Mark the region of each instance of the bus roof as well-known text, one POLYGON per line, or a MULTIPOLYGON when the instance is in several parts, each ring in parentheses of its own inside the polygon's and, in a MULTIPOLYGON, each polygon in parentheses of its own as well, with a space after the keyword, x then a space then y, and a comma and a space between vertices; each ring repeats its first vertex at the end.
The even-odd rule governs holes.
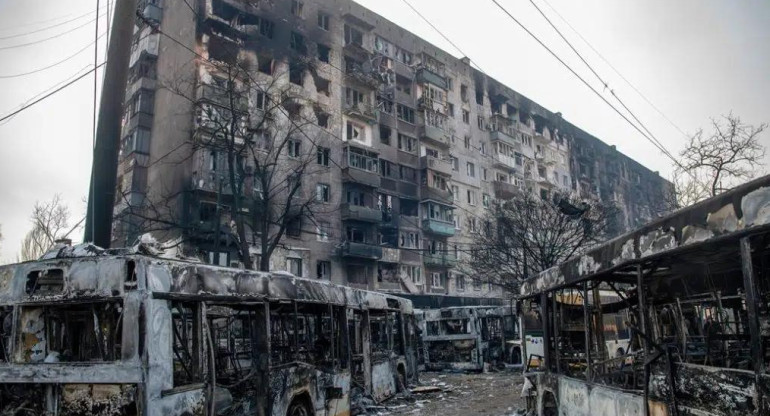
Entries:
POLYGON ((636 275, 629 273, 638 266, 662 259, 694 253, 708 249, 710 253, 715 250, 738 250, 737 244, 723 244, 729 242, 737 242, 740 238, 770 230, 770 174, 742 185, 717 196, 677 211, 600 245, 579 256, 542 272, 536 276, 521 283, 520 296, 525 298, 592 279, 613 277, 622 282, 624 278, 629 282, 636 282, 636 275))
POLYGON ((295 301, 341 305, 364 309, 397 309, 407 313, 413 313, 411 300, 376 292, 356 289, 323 281, 296 277, 286 272, 257 272, 156 257, 143 254, 104 254, 94 250, 90 256, 64 257, 0 266, 0 306, 34 302, 95 300, 123 295, 130 291, 143 291, 151 293, 153 297, 184 300, 202 300, 225 303, 276 301, 295 301), (38 286, 46 290, 35 291, 38 286))

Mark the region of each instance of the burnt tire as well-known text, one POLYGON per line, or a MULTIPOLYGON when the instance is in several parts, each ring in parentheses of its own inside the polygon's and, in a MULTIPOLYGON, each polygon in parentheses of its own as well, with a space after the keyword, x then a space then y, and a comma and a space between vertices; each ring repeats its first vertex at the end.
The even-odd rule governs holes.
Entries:
POLYGON ((287 416, 312 416, 313 414, 304 400, 294 400, 290 406, 287 412, 287 416))

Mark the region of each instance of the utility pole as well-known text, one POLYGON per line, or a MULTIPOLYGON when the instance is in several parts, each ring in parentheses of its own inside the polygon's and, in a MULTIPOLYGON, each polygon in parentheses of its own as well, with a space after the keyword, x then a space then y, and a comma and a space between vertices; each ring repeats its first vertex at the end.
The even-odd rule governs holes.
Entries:
POLYGON ((116 0, 115 10, 101 97, 93 160, 85 229, 84 241, 91 242, 98 246, 109 247, 111 242, 112 215, 114 207, 121 126, 130 58, 137 0, 116 0))

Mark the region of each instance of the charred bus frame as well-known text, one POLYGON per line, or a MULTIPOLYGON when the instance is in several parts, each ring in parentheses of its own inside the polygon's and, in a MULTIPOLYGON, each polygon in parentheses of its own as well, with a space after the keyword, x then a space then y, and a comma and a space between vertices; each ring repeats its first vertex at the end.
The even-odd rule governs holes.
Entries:
POLYGON ((416 375, 416 330, 411 302, 397 297, 295 277, 289 274, 251 272, 115 252, 110 255, 45 260, 0 267, 0 413, 22 410, 50 414, 133 414, 170 416, 195 414, 320 415, 348 415, 354 389, 378 402, 394 394, 416 375))
POLYGON ((769 413, 770 377, 768 370, 770 345, 770 181, 768 176, 743 185, 716 197, 681 210, 595 248, 580 257, 543 272, 522 284, 520 311, 539 316, 545 342, 542 367, 537 371, 526 368, 528 407, 540 415, 577 415, 602 414, 625 415, 764 415, 769 413), (603 339, 604 314, 622 314, 631 330, 630 347, 622 357, 613 356, 603 339), (573 337, 567 342, 564 336, 565 321, 575 323, 579 317, 584 328, 582 342, 573 337), (577 296, 583 305, 560 302, 562 296, 577 296), (604 299, 600 294, 608 289, 618 294, 615 300, 604 299))
MULTIPOLYGON (((421 331, 421 362, 427 370, 439 371, 444 369, 464 371, 483 371, 488 365, 513 363, 512 356, 519 345, 513 345, 519 337, 517 329, 518 325, 515 306, 470 306, 420 310, 416 311, 416 318, 421 331)), ((521 353, 519 348, 519 358, 521 353)))

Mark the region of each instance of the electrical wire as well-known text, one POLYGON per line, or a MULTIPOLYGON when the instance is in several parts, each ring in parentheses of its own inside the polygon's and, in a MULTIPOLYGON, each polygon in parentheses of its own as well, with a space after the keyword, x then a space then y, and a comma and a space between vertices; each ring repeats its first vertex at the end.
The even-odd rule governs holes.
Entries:
POLYGON ((609 106, 648 141, 653 144, 656 148, 665 154, 678 166, 683 168, 678 160, 669 154, 662 148, 624 114, 614 106, 599 92, 560 57, 541 40, 517 19, 496 0, 491 0, 504 13, 534 39, 577 78, 592 91, 596 95, 609 106))
POLYGON ((644 124, 626 105, 615 92, 614 90, 609 87, 609 83, 602 78, 573 45, 555 25, 533 0, 529 0, 530 2, 540 14, 549 24, 554 30, 594 75, 604 86, 605 90, 609 89, 610 93, 632 117, 659 146, 666 155, 673 160, 674 158, 670 152, 654 135, 644 124))
MULTIPOLYGON (((7 79, 21 77, 30 75, 34 74, 50 69, 68 61, 74 58, 88 49, 95 44, 92 42, 87 45, 73 54, 57 62, 44 67, 33 70, 28 72, 8 75, 0 75, 0 79, 7 79)), ((96 39, 106 36, 106 32, 105 32, 96 39)))
POLYGON ((0 50, 9 50, 29 46, 38 44, 64 36, 89 25, 97 20, 98 19, 93 19, 78 26, 68 30, 49 37, 34 41, 26 43, 16 45, 6 46, 0 47, 0 50))
POLYGON ((52 29, 66 24, 79 20, 90 15, 94 14, 94 11, 89 11, 89 12, 81 15, 69 20, 49 26, 23 33, 12 35, 4 36, 0 37, 0 40, 6 40, 26 36, 37 33, 52 29))
POLYGON ((654 104, 632 83, 596 49, 593 45, 556 10, 547 0, 542 0, 574 33, 607 65, 628 85, 642 98, 659 114, 684 136, 689 138, 689 136, 662 111, 654 104))
POLYGON ((87 72, 82 74, 75 79, 69 82, 53 91, 38 99, 30 103, 25 105, 18 109, 0 118, 0 123, 26 110, 31 107, 63 90, 72 85, 76 82, 82 79, 93 72, 105 65, 104 61, 96 67, 92 69, 87 72))

